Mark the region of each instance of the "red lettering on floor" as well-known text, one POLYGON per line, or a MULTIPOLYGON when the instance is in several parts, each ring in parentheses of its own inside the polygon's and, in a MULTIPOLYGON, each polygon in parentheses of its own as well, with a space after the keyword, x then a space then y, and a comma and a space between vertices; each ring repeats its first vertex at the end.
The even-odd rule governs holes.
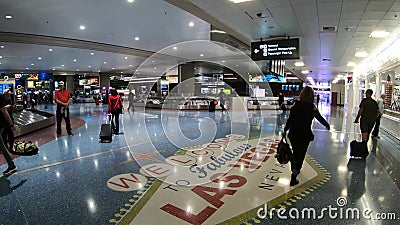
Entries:
POLYGON ((201 211, 201 212, 196 215, 181 209, 171 204, 167 204, 163 206, 160 209, 170 214, 187 222, 194 225, 200 225, 205 221, 213 214, 218 210, 209 206, 208 206, 201 211))
POLYGON ((225 203, 220 200, 223 196, 228 195, 233 195, 236 191, 237 190, 224 189, 209 187, 201 186, 197 186, 193 188, 192 187, 192 191, 198 195, 211 204, 218 208, 219 208, 225 203), (215 193, 212 195, 208 193, 210 193, 215 193))
POLYGON ((121 184, 119 184, 111 181, 108 183, 124 188, 129 188, 129 186, 125 181, 133 182, 136 183, 140 183, 140 181, 134 174, 130 174, 130 175, 133 179, 126 178, 122 177, 118 179, 123 183, 121 184))

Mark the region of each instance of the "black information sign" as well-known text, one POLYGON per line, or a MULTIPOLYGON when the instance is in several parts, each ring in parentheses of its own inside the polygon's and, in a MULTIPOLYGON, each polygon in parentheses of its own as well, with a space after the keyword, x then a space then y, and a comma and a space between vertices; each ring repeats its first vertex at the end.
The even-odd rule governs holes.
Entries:
POLYGON ((274 60, 283 59, 281 60, 288 59, 299 59, 299 39, 298 38, 294 39, 290 39, 274 40, 267 41, 251 42, 251 58, 254 60, 274 60))

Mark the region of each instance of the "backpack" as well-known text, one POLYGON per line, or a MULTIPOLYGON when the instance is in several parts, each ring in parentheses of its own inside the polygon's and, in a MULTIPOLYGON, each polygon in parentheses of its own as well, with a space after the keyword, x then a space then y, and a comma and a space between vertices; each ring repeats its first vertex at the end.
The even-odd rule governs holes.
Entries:
POLYGON ((34 142, 28 141, 16 141, 13 146, 12 150, 9 151, 13 154, 29 156, 37 154, 39 150, 38 146, 33 143, 34 142))
POLYGON ((279 144, 278 145, 277 149, 277 153, 275 156, 275 157, 280 164, 286 164, 291 160, 292 156, 292 151, 289 145, 286 141, 286 138, 282 137, 282 138, 279 144))

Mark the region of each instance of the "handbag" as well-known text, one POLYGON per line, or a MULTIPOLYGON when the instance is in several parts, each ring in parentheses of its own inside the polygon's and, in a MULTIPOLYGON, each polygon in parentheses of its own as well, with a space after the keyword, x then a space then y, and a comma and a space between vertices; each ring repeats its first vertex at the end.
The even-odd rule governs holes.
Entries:
POLYGON ((15 142, 12 149, 10 151, 12 154, 19 155, 31 156, 32 155, 38 154, 39 149, 37 145, 30 141, 15 141, 15 142))
POLYGON ((277 152, 275 156, 275 157, 280 164, 287 164, 291 159, 293 154, 289 144, 287 142, 285 137, 282 137, 282 138, 279 144, 278 143, 277 152))

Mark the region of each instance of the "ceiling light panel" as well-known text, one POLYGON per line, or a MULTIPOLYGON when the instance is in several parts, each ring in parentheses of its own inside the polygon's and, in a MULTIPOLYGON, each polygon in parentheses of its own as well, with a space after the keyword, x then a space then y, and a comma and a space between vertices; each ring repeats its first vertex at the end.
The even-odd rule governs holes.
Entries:
POLYGON ((364 51, 359 51, 355 53, 355 57, 364 58, 368 56, 368 53, 364 51))
POLYGON ((388 37, 390 33, 386 31, 373 31, 370 35, 370 37, 375 38, 384 38, 388 37))
POLYGON ((251 0, 229 0, 232 2, 236 4, 239 3, 253 1, 251 0))

